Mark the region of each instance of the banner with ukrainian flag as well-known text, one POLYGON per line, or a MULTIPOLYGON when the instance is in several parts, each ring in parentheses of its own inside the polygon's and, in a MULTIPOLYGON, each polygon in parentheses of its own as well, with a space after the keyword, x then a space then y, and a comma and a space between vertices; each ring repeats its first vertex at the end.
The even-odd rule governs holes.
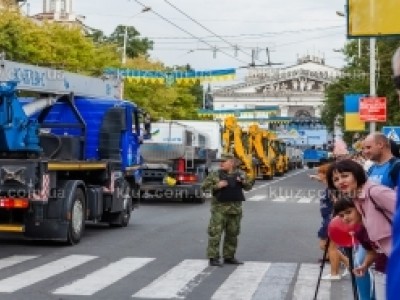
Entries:
POLYGON ((111 75, 126 79, 130 82, 141 83, 153 83, 170 85, 174 83, 181 85, 192 85, 198 83, 217 81, 221 81, 234 80, 236 75, 236 69, 208 70, 210 71, 197 71, 193 70, 189 71, 152 71, 129 69, 108 68, 104 72, 105 75, 111 75))
POLYGON ((346 94, 344 98, 344 118, 345 131, 365 131, 365 122, 360 119, 359 108, 359 100, 360 98, 366 96, 362 94, 346 94))

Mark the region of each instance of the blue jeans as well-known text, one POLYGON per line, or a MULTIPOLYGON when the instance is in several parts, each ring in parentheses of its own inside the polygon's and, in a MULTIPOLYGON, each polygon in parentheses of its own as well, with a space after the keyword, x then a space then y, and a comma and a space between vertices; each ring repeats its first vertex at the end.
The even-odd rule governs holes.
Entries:
MULTIPOLYGON (((359 299, 360 300, 375 300, 375 297, 372 284, 372 280, 370 271, 369 271, 364 274, 365 275, 360 277, 356 276, 356 283, 358 291, 359 299)), ((354 263, 355 267, 356 267, 361 264, 364 260, 366 255, 366 250, 360 245, 358 245, 356 250, 355 253, 355 259, 354 263)))

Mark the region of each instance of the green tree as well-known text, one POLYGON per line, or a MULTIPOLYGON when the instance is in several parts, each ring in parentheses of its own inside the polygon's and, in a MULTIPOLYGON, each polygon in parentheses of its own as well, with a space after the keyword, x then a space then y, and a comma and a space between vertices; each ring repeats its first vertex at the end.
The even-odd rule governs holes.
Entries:
MULTIPOLYGON (((51 23, 39 25, 27 18, 22 16, 18 12, 2 11, 0 15, 0 52, 5 52, 7 59, 19 62, 47 66, 90 75, 102 75, 105 67, 120 67, 121 63, 116 43, 110 42, 114 39, 105 37, 101 31, 92 30, 92 34, 85 36, 81 28, 69 28, 65 26, 51 23)), ((202 102, 202 87, 198 84, 183 87, 175 85, 168 87, 164 85, 145 83, 136 83, 125 80, 125 98, 133 100, 140 106, 151 113, 154 119, 194 119, 197 115, 197 110, 202 102)), ((150 48, 145 38, 142 42, 142 48, 136 48, 135 53, 144 53, 127 60, 126 67, 141 70, 158 70, 164 71, 168 69, 160 62, 154 62, 148 59, 147 52, 150 48)), ((190 68, 190 66, 176 67, 182 71, 190 68)), ((139 36, 136 31, 133 36, 139 36)))
MULTIPOLYGON (((141 55, 147 55, 149 50, 153 50, 153 42, 146 38, 140 38, 140 33, 132 26, 127 26, 127 36, 126 53, 127 57, 132 58, 137 57, 141 55)), ((122 49, 124 42, 125 30, 125 26, 120 25, 115 28, 113 33, 108 37, 108 41, 113 43, 122 49)))
MULTIPOLYGON (((165 85, 146 82, 142 81, 138 82, 131 82, 125 79, 124 90, 125 99, 130 99, 152 115, 153 120, 166 119, 196 119, 199 106, 201 88, 200 84, 188 86, 179 86, 175 84, 169 87, 165 85)), ((150 61, 146 57, 143 56, 127 61, 127 67, 133 69, 155 71, 171 71, 171 69, 165 67, 162 63, 150 61)))
POLYGON ((100 30, 88 27, 85 28, 86 37, 90 38, 92 39, 94 43, 100 44, 104 43, 108 43, 107 40, 107 36, 105 36, 104 32, 100 30))
POLYGON ((70 28, 57 24, 47 24, 39 25, 27 18, 22 16, 17 12, 2 11, 0 14, 0 51, 5 52, 7 59, 25 63, 51 66, 71 71, 94 75, 101 75, 105 66, 117 66, 120 64, 116 46, 109 44, 96 45, 91 39, 84 36, 80 28, 76 27, 70 28))
MULTIPOLYGON (((368 40, 362 40, 362 55, 359 59, 358 54, 358 42, 354 40, 347 43, 344 49, 344 53, 346 57, 346 65, 343 69, 344 77, 338 79, 327 87, 325 94, 325 102, 323 107, 321 116, 322 120, 328 129, 332 130, 335 119, 338 115, 343 129, 344 127, 344 94, 369 94, 369 54, 369 45, 368 40)), ((399 109, 391 109, 399 106, 398 101, 398 97, 395 92, 392 81, 391 58, 395 50, 400 44, 399 39, 382 39, 377 41, 377 73, 376 77, 377 87, 377 96, 387 97, 388 118, 385 124, 378 123, 377 129, 380 130, 381 125, 392 125, 400 123, 400 113, 399 109)), ((345 133, 345 138, 348 142, 351 140, 352 133, 345 133)))

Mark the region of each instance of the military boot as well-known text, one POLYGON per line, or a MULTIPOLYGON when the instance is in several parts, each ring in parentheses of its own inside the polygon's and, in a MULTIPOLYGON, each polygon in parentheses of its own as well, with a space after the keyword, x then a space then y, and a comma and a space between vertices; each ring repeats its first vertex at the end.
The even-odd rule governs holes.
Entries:
POLYGON ((209 265, 211 266, 215 266, 222 267, 223 265, 218 258, 210 258, 209 261, 209 265))

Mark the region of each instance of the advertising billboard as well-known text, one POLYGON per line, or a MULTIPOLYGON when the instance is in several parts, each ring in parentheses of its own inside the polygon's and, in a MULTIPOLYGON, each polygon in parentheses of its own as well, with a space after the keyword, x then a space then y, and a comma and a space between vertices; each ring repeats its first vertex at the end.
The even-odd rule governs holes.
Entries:
POLYGON ((347 0, 348 33, 348 37, 372 37, 389 36, 400 35, 399 0, 347 0))

